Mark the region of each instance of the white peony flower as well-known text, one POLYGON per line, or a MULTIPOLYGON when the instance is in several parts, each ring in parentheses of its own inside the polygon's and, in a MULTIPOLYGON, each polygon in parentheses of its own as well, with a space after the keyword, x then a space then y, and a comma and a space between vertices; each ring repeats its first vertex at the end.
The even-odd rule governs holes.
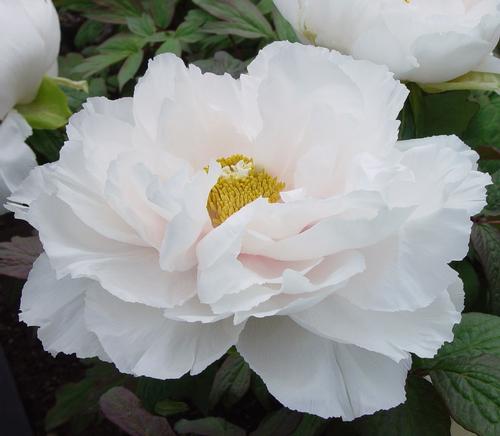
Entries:
POLYGON ((22 116, 15 111, 11 111, 4 121, 0 123, 0 215, 7 212, 3 205, 10 194, 17 189, 24 179, 36 165, 36 159, 34 153, 24 142, 32 133, 32 129, 27 123, 22 116))
POLYGON ((472 215, 482 209, 489 177, 477 171, 477 155, 455 137, 438 137, 397 143, 398 116, 408 92, 384 67, 353 59, 325 49, 287 43, 275 43, 263 49, 240 80, 205 73, 169 54, 156 57, 132 97, 111 101, 104 98, 89 99, 84 110, 72 118, 59 162, 35 169, 11 199, 11 209, 38 229, 46 253, 38 259, 23 292, 21 320, 37 327, 46 351, 99 357, 114 362, 122 372, 164 379, 199 373, 234 345, 279 401, 291 408, 325 417, 338 416, 348 419, 395 406, 405 400, 404 385, 412 354, 431 358, 445 341, 452 340, 452 326, 460 320, 464 291, 448 262, 466 255, 472 215))
POLYGON ((364 59, 388 66, 398 79, 426 83, 436 83, 450 80, 472 71, 479 71, 500 73, 500 61, 491 54, 500 38, 500 0, 495 0, 274 0, 275 4, 305 42, 341 51, 358 59, 364 59))
POLYGON ((0 120, 2 120, 17 103, 29 103, 35 98, 43 76, 48 73, 53 75, 57 74, 57 57, 59 52, 60 38, 59 18, 51 0, 0 0, 0 27, 2 31, 0 42, 0 120))

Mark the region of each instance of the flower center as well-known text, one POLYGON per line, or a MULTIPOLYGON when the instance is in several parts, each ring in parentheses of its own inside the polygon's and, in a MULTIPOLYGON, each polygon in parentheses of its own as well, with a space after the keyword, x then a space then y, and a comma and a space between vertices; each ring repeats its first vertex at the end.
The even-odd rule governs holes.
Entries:
POLYGON ((208 195, 207 208, 214 227, 219 225, 232 215, 251 202, 261 197, 267 198, 270 203, 277 203, 280 199, 280 192, 285 188, 285 184, 261 169, 257 169, 252 159, 242 155, 233 155, 229 157, 217 159, 222 168, 222 174, 208 195))

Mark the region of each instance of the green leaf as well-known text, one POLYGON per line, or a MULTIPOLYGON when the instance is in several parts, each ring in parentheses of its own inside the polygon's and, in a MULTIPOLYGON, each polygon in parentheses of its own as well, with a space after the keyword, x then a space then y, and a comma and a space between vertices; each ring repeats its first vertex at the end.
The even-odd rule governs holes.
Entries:
POLYGON ((497 171, 492 177, 493 184, 487 187, 487 202, 486 213, 490 215, 500 215, 500 171, 497 171))
POLYGON ((176 395, 180 394, 176 391, 176 385, 175 381, 167 380, 164 381, 145 377, 139 377, 137 386, 136 393, 141 400, 147 410, 154 411, 156 403, 168 397, 175 398, 180 398, 176 395))
POLYGON ((489 305, 492 313, 500 316, 500 230, 491 225, 483 224, 475 224, 473 227, 471 237, 472 244, 481 262, 489 287, 489 305))
POLYGON ((85 59, 83 63, 75 67, 73 71, 78 74, 81 74, 83 78, 88 78, 93 75, 127 58, 130 54, 126 52, 118 52, 116 53, 102 54, 93 56, 85 59))
POLYGON ((258 8, 264 16, 269 14, 272 13, 273 10, 275 6, 274 5, 273 0, 260 0, 257 5, 258 8))
MULTIPOLYGON (((231 39, 226 36, 222 35, 214 35, 216 34, 210 35, 205 33, 203 39, 199 43, 199 49, 201 54, 205 52, 210 53, 222 51, 227 49, 234 45, 231 39)), ((203 58, 204 56, 200 56, 203 58)))
POLYGON ((123 64, 118 74, 119 89, 122 90, 125 84, 134 77, 134 76, 138 71, 142 63, 144 56, 143 51, 139 51, 129 56, 123 64))
POLYGON ((181 41, 190 44, 198 42, 207 37, 206 33, 200 31, 201 27, 208 22, 214 21, 214 18, 205 11, 197 9, 193 9, 188 12, 185 18, 184 22, 179 25, 175 32, 175 37, 181 41))
POLYGON ((237 403, 246 393, 250 389, 251 373, 249 366, 239 354, 231 354, 226 359, 217 372, 213 383, 209 398, 210 404, 212 407, 218 404, 221 399, 224 398, 224 403, 228 408, 237 403))
POLYGON ((127 17, 127 25, 130 31, 135 34, 139 36, 146 37, 153 35, 156 31, 155 24, 151 16, 144 14, 139 17, 127 17))
POLYGON ((451 81, 434 84, 418 84, 426 93, 439 93, 448 91, 465 90, 496 91, 494 92, 500 91, 500 75, 493 73, 470 72, 451 81))
POLYGON ((316 416, 308 414, 304 414, 302 419, 299 425, 291 435, 292 436, 318 436, 322 434, 327 424, 326 420, 316 416))
POLYGON ((252 393, 260 404, 265 410, 273 410, 275 401, 268 391, 266 386, 261 377, 254 372, 252 372, 251 382, 251 386, 250 388, 252 393))
POLYGON ((37 160, 41 163, 56 162, 59 158, 59 152, 63 145, 66 138, 64 134, 59 130, 42 130, 38 129, 33 131, 33 135, 29 138, 27 142, 37 155, 37 160))
POLYGON ((280 12, 275 6, 272 11, 272 15, 274 26, 276 30, 277 38, 279 40, 283 40, 293 42, 298 42, 299 40, 293 28, 287 20, 286 21, 280 12))
POLYGON ((140 400, 129 390, 122 387, 113 387, 100 397, 99 401, 100 409, 107 418, 127 434, 135 436, 176 436, 168 423, 166 419, 151 414, 142 408, 140 400))
POLYGON ((444 359, 430 373, 433 384, 443 398, 455 421, 465 428, 481 436, 497 436, 500 432, 500 357, 491 355, 486 354, 474 357, 470 356, 452 359, 444 359))
POLYGON ((273 412, 266 416, 255 431, 250 434, 250 436, 266 436, 270 435, 277 436, 288 436, 294 433, 292 432, 297 429, 302 419, 302 415, 296 411, 292 411, 286 408, 282 408, 277 411, 273 412))
POLYGON ((77 81, 82 79, 81 75, 77 74, 74 74, 73 69, 78 65, 85 61, 85 58, 79 53, 71 52, 64 56, 59 56, 58 62, 59 66, 59 74, 63 77, 77 81))
POLYGON ((228 53, 221 51, 215 54, 213 58, 196 61, 195 64, 204 72, 211 72, 220 75, 227 73, 237 78, 246 71, 249 62, 244 62, 233 57, 228 53))
POLYGON ((157 402, 155 406, 154 410, 156 414, 167 417, 170 416, 182 413, 189 411, 189 406, 185 402, 181 402, 168 399, 157 402))
POLYGON ((45 426, 47 431, 51 431, 73 419, 87 416, 90 420, 88 424, 95 420, 98 410, 98 400, 102 394, 112 387, 124 383, 127 377, 121 374, 115 369, 113 365, 101 362, 97 362, 94 366, 87 370, 85 378, 81 381, 77 383, 72 383, 62 386, 56 393, 56 403, 54 407, 50 409, 46 417, 45 426))
POLYGON ((90 80, 89 81, 89 96, 106 96, 108 95, 106 83, 105 79, 101 77, 97 77, 90 80))
POLYGON ((104 24, 100 22, 91 20, 87 20, 79 29, 74 39, 75 46, 80 49, 88 45, 95 44, 103 32, 104 30, 104 24))
POLYGON ((479 168, 481 171, 489 173, 491 175, 499 171, 500 171, 500 160, 480 160, 479 163, 479 168))
POLYGON ((482 104, 478 112, 472 119, 464 135, 466 142, 470 145, 475 146, 488 145, 500 148, 500 128, 498 127, 500 124, 500 95, 495 94, 484 104, 482 104))
POLYGON ((259 31, 243 23, 233 23, 221 21, 215 22, 210 22, 204 25, 202 29, 205 32, 217 35, 233 35, 249 39, 256 39, 261 38, 266 36, 259 31))
POLYGON ((191 421, 183 419, 177 422, 175 426, 175 431, 180 434, 186 434, 191 433, 202 436, 245 436, 245 431, 239 427, 226 421, 222 418, 210 417, 191 421))
POLYGON ((452 262, 450 266, 458 272, 459 276, 462 281, 464 285, 465 299, 465 310, 470 311, 474 307, 480 296, 480 281, 477 273, 470 261, 466 259, 459 262, 452 262))
POLYGON ((103 54, 123 54, 130 55, 140 50, 144 47, 147 42, 147 38, 129 34, 117 34, 111 38, 106 41, 98 47, 98 51, 103 54))
POLYGON ((66 96, 62 90, 57 85, 54 80, 48 77, 44 77, 34 101, 32 103, 15 106, 18 111, 34 129, 56 129, 65 125, 68 119, 72 114, 68 106, 68 101, 66 96))
POLYGON ((186 375, 179 379, 162 381, 145 377, 139 378, 136 392, 147 410, 153 411, 155 406, 158 402, 166 399, 166 398, 179 401, 187 401, 198 408, 202 413, 207 414, 209 409, 209 394, 215 375, 217 369, 216 364, 213 364, 200 374, 195 376, 186 375))
POLYGON ((119 24, 125 24, 126 17, 135 16, 140 16, 143 10, 143 6, 141 0, 55 0, 54 2, 57 7, 66 10, 78 11, 88 18, 106 23, 119 24))
POLYGON ((68 100, 68 105, 71 111, 75 113, 81 110, 83 104, 90 95, 86 92, 85 92, 63 86, 61 86, 62 91, 64 92, 68 100))
POLYGON ((405 140, 412 139, 416 137, 414 116, 413 115, 411 101, 411 96, 405 103, 403 108, 400 113, 398 118, 401 123, 399 130, 398 140, 405 140))
POLYGON ((157 49, 156 54, 168 53, 172 53, 180 57, 182 53, 182 46, 180 42, 177 38, 173 37, 169 37, 160 45, 161 46, 157 49))
POLYGON ((172 21, 175 11, 176 6, 179 0, 151 0, 151 14, 157 27, 165 29, 169 26, 172 21))
POLYGON ((140 1, 136 0, 93 0, 90 6, 84 8, 83 11, 86 17, 100 22, 115 24, 126 24, 127 17, 139 17, 143 11, 143 6, 140 1))
POLYGON ((424 379, 410 375, 407 380, 406 390, 407 398, 405 403, 393 409, 378 412, 370 416, 365 416, 353 422, 361 436, 449 436, 451 421, 447 410, 441 399, 431 384, 424 379))
MULTIPOLYGON (((271 26, 264 16, 259 10, 256 5, 249 0, 193 0, 198 6, 226 23, 226 34, 233 34, 250 38, 257 38, 262 37, 270 39, 274 39, 274 33, 271 26)), ((213 32, 220 32, 217 34, 223 34, 224 30, 224 25, 215 23, 209 23, 204 26, 205 30, 213 32)))
MULTIPOLYGON (((106 4, 108 8, 119 14, 126 16, 133 16, 141 13, 140 1, 135 0, 106 0, 104 1, 100 0, 100 2, 106 4)), ((94 0, 93 4, 97 2, 94 0)))
POLYGON ((410 101, 414 119, 417 138, 439 135, 450 135, 454 134, 459 136, 463 135, 472 119, 479 109, 479 104, 469 100, 470 93, 466 91, 458 91, 427 95, 421 92, 417 86, 409 84, 411 92, 410 101))
POLYGON ((424 368, 431 369, 437 366, 443 361, 454 359, 458 360, 477 357, 484 354, 489 354, 500 358, 500 318, 496 316, 480 313, 470 313, 462 315, 462 321, 454 329, 454 341, 444 345, 433 359, 421 359, 418 366, 424 368))
POLYGON ((82 77, 87 78, 115 64, 120 62, 142 50, 147 42, 146 38, 128 34, 117 34, 100 45, 97 50, 99 54, 89 57, 82 63, 73 69, 73 73, 82 75, 82 77))

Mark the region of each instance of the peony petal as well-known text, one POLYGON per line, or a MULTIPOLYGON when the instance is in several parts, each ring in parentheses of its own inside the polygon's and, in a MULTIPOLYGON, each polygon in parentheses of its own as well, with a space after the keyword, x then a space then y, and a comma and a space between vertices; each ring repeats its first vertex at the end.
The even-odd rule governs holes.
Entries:
POLYGON ((412 361, 408 358, 397 363, 379 354, 363 350, 353 345, 341 344, 324 339, 305 330, 286 317, 274 317, 259 320, 253 319, 249 320, 238 341, 237 349, 255 372, 263 379, 271 393, 288 408, 320 416, 324 418, 339 417, 348 420, 383 409, 389 409, 405 401, 405 380, 412 361))
POLYGON ((59 277, 69 274, 74 278, 85 277, 97 280, 105 289, 126 301, 147 304, 157 307, 171 307, 182 303, 193 297, 196 291, 196 282, 195 270, 182 273, 169 273, 161 270, 158 263, 158 256, 156 250, 122 243, 105 238, 81 222, 73 213, 69 207, 55 197, 42 195, 30 207, 30 220, 39 230, 41 240, 59 277))
POLYGON ((35 167, 7 200, 6 209, 15 213, 16 218, 28 221, 29 205, 40 195, 53 193, 54 189, 52 181, 47 175, 53 168, 53 164, 45 164, 47 165, 35 167))
MULTIPOLYGON (((134 121, 132 116, 133 102, 132 98, 124 98, 112 101, 103 97, 89 98, 84 105, 84 109, 70 118, 67 130, 68 136, 71 141, 79 141, 81 145, 85 166, 102 190, 107 179, 109 164, 116 159, 120 153, 129 151, 132 147, 134 121)), ((64 154, 61 164, 64 169, 64 154)))
POLYGON ((357 274, 361 273, 365 268, 365 261, 363 256, 360 252, 347 250, 335 255, 329 256, 309 270, 303 271, 297 271, 289 268, 284 271, 282 285, 282 292, 286 294, 301 294, 314 292, 344 282, 357 274))
POLYGON ((493 54, 489 54, 491 55, 486 56, 479 65, 474 68, 475 73, 476 72, 489 73, 500 74, 500 59, 493 54))
MULTIPOLYGON (((261 318, 279 315, 288 315, 301 312, 320 303, 327 297, 343 288, 355 276, 365 269, 364 259, 359 253, 346 251, 340 254, 329 257, 307 272, 307 276, 292 270, 287 270, 283 277, 281 288, 271 285, 267 295, 259 296, 263 301, 247 309, 241 307, 235 315, 235 323, 240 323, 252 316, 261 318)), ((244 292, 238 305, 247 304, 248 296, 244 292)), ((220 304, 224 304, 225 298, 213 306, 214 310, 220 304)))
MULTIPOLYGON (((143 242, 142 244, 159 250, 166 228, 166 221, 161 214, 157 211, 155 205, 148 199, 148 191, 151 185, 155 183, 157 178, 151 171, 144 162, 145 160, 142 153, 134 152, 130 153, 123 153, 109 165, 104 195, 110 207, 114 209, 121 219, 131 227, 143 242)), ((161 160, 161 155, 156 157, 161 160)))
POLYGON ((447 291, 451 300, 455 306, 457 312, 462 313, 465 307, 465 297, 464 286, 462 281, 457 274, 456 281, 448 287, 447 291))
POLYGON ((207 234, 197 245, 198 273, 198 296, 203 303, 214 303, 227 294, 234 294, 253 285, 263 283, 265 280, 255 273, 245 268, 237 258, 241 250, 241 240, 246 226, 254 213, 255 205, 266 200, 261 199, 250 204, 231 216, 223 223, 207 234))
POLYGON ((196 267, 197 262, 196 255, 196 244, 211 227, 210 219, 206 205, 207 199, 211 190, 219 178, 220 172, 220 167, 215 168, 212 164, 207 175, 204 171, 198 173, 183 187, 182 196, 178 201, 179 212, 174 216, 168 227, 160 249, 160 266, 167 271, 182 271, 196 267))
POLYGON ((446 265, 453 260, 461 260, 467 253, 472 223, 468 217, 481 211, 485 204, 486 192, 485 186, 490 183, 490 176, 477 171, 477 154, 456 137, 435 137, 423 139, 398 142, 398 148, 403 152, 398 161, 413 177, 387 179, 387 186, 379 187, 389 204, 394 207, 415 207, 414 212, 397 233, 388 238, 362 250, 367 262, 366 272, 350 281, 349 285, 338 293, 361 308, 383 311, 413 310, 427 306, 446 288, 455 280, 455 275, 446 265))
POLYGON ((470 217, 480 212, 485 205, 486 199, 486 186, 492 182, 490 176, 477 170, 477 162, 480 156, 455 136, 438 136, 434 137, 398 142, 397 146, 403 153, 400 163, 413 172, 413 180, 399 182, 388 188, 387 199, 391 205, 398 206, 419 205, 413 217, 429 214, 443 207, 466 210, 470 217))
POLYGON ((367 191, 354 191, 344 195, 325 198, 299 198, 294 201, 283 203, 270 203, 266 201, 257 202, 253 204, 254 213, 247 227, 250 233, 259 233, 268 239, 279 240, 285 239, 296 235, 311 227, 319 221, 347 213, 355 214, 359 209, 360 214, 367 211, 374 211, 384 206, 379 192, 367 191))
POLYGON ((55 355, 60 352, 68 354, 74 353, 80 358, 98 357, 103 360, 109 360, 96 336, 88 330, 83 317, 84 313, 84 301, 85 293, 92 285, 92 281, 84 279, 77 279, 65 278, 58 280, 55 273, 50 264, 47 256, 43 253, 35 263, 22 293, 20 320, 31 326, 39 326, 38 335, 45 349, 55 355))
POLYGON ((175 321, 191 322, 212 323, 226 318, 231 315, 223 312, 215 313, 209 305, 200 302, 199 298, 196 296, 179 306, 168 308, 163 311, 165 318, 175 321))
POLYGON ((244 150, 248 143, 248 128, 245 124, 245 118, 239 82, 228 75, 220 76, 212 74, 202 74, 198 67, 192 65, 187 69, 182 60, 171 54, 163 54, 150 61, 147 73, 139 82, 136 88, 134 99, 134 113, 137 124, 143 128, 147 137, 159 147, 168 151, 177 157, 187 160, 195 170, 202 169, 214 159, 234 154, 235 147, 239 147, 239 152, 246 154, 244 150))
MULTIPOLYGON (((53 173, 52 181, 54 185, 53 189, 57 192, 57 197, 67 204, 83 223, 90 227, 103 236, 121 242, 142 246, 147 245, 135 229, 124 220, 103 196, 102 188, 95 179, 95 174, 89 171, 86 166, 82 164, 85 160, 81 143, 76 141, 68 141, 61 151, 61 158, 53 173)), ((33 181, 37 183, 38 179, 33 181)))
POLYGON ((233 326, 230 319, 208 324, 173 321, 164 317, 161 310, 139 304, 127 303, 96 287, 88 292, 86 300, 86 309, 85 318, 88 324, 97 335, 104 348, 120 371, 138 376, 146 376, 161 379, 178 378, 188 372, 194 375, 203 371, 206 367, 219 358, 232 346, 236 343, 240 332, 243 326, 233 326))
POLYGON ((466 212, 459 210, 445 209, 424 218, 409 222, 395 235, 360 251, 366 258, 366 271, 358 276, 353 278, 345 288, 339 291, 340 295, 362 308, 383 311, 412 310, 427 306, 456 279, 454 272, 447 265, 453 260, 460 260, 467 254, 470 231, 472 224, 466 212))
POLYGON ((407 357, 409 352, 414 353, 421 357, 432 358, 443 343, 451 341, 453 337, 452 327, 459 322, 461 317, 455 306, 450 299, 448 292, 444 292, 427 307, 411 312, 402 310, 395 312, 380 312, 364 310, 350 303, 345 299, 335 294, 325 299, 322 303, 303 312, 292 315, 293 319, 300 325, 313 333, 325 338, 342 343, 354 344, 364 349, 382 354, 398 362, 407 357))
POLYGON ((413 208, 401 208, 389 210, 382 208, 378 210, 361 209, 342 215, 334 216, 320 221, 310 228, 297 235, 278 241, 256 237, 256 234, 247 234, 243 241, 242 251, 247 254, 261 255, 280 260, 305 260, 322 257, 343 251, 372 245, 385 239, 399 228, 407 219, 413 208))
POLYGON ((405 87, 394 80, 386 68, 367 63, 354 61, 337 53, 301 45, 281 42, 268 45, 248 67, 249 75, 242 77, 243 88, 249 95, 256 94, 259 114, 263 121, 262 130, 256 139, 252 155, 258 163, 273 175, 286 182, 288 189, 305 188, 310 195, 323 196, 342 191, 345 167, 354 152, 369 148, 382 150, 397 139, 398 123, 395 119, 401 109, 408 92, 405 87), (323 156, 319 160, 314 156, 323 156), (302 102, 298 107, 296 101, 302 102))
MULTIPOLYGON (((272 297, 281 293, 281 291, 278 286, 274 285, 263 286, 257 285, 253 285, 245 289, 241 290, 237 293, 230 293, 225 295, 214 303, 210 304, 211 310, 218 314, 232 314, 240 312, 245 313, 243 314, 251 313, 254 308, 270 300, 272 297)), ((249 317, 237 315, 235 318, 235 323, 240 324, 243 319, 247 319, 249 317)))

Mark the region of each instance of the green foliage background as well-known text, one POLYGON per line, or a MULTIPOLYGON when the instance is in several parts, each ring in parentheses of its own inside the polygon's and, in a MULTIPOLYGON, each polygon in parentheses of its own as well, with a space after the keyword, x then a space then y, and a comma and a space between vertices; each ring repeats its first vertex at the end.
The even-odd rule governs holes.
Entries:
MULTIPOLYGON (((478 84, 478 78, 470 76, 457 83, 423 87, 410 83, 411 94, 401 114, 400 139, 408 139, 443 134, 459 136, 480 154, 480 169, 493 175, 494 184, 488 188, 488 205, 481 214, 472 218, 474 224, 469 253, 464 260, 452 264, 464 282, 466 294, 465 313, 462 323, 455 328, 455 341, 443 347, 434 359, 415 359, 406 387, 408 399, 405 405, 348 423, 335 419, 325 420, 283 408, 267 391, 262 381, 234 350, 197 377, 186 376, 179 380, 161 381, 145 378, 134 379, 118 373, 112 365, 96 361, 87 361, 87 376, 78 383, 62 386, 57 395, 57 402, 46 418, 47 432, 66 427, 72 435, 85 434, 89 425, 104 415, 129 435, 197 434, 206 435, 274 435, 445 436, 450 434, 450 416, 464 427, 482 436, 500 435, 500 96, 498 87, 478 84), (430 376, 432 384, 423 377, 430 376)), ((112 98, 132 95, 137 78, 145 72, 148 60, 160 53, 171 52, 207 71, 239 76, 261 47, 275 40, 297 41, 296 35, 269 0, 56 0, 63 28, 63 50, 60 60, 60 75, 75 81, 87 80, 88 87, 58 82, 56 93, 62 91, 63 109, 54 117, 40 121, 33 106, 20 110, 27 118, 34 113, 35 132, 29 141, 40 163, 56 161, 65 136, 63 125, 69 113, 78 111, 87 97, 100 95, 112 98)))

